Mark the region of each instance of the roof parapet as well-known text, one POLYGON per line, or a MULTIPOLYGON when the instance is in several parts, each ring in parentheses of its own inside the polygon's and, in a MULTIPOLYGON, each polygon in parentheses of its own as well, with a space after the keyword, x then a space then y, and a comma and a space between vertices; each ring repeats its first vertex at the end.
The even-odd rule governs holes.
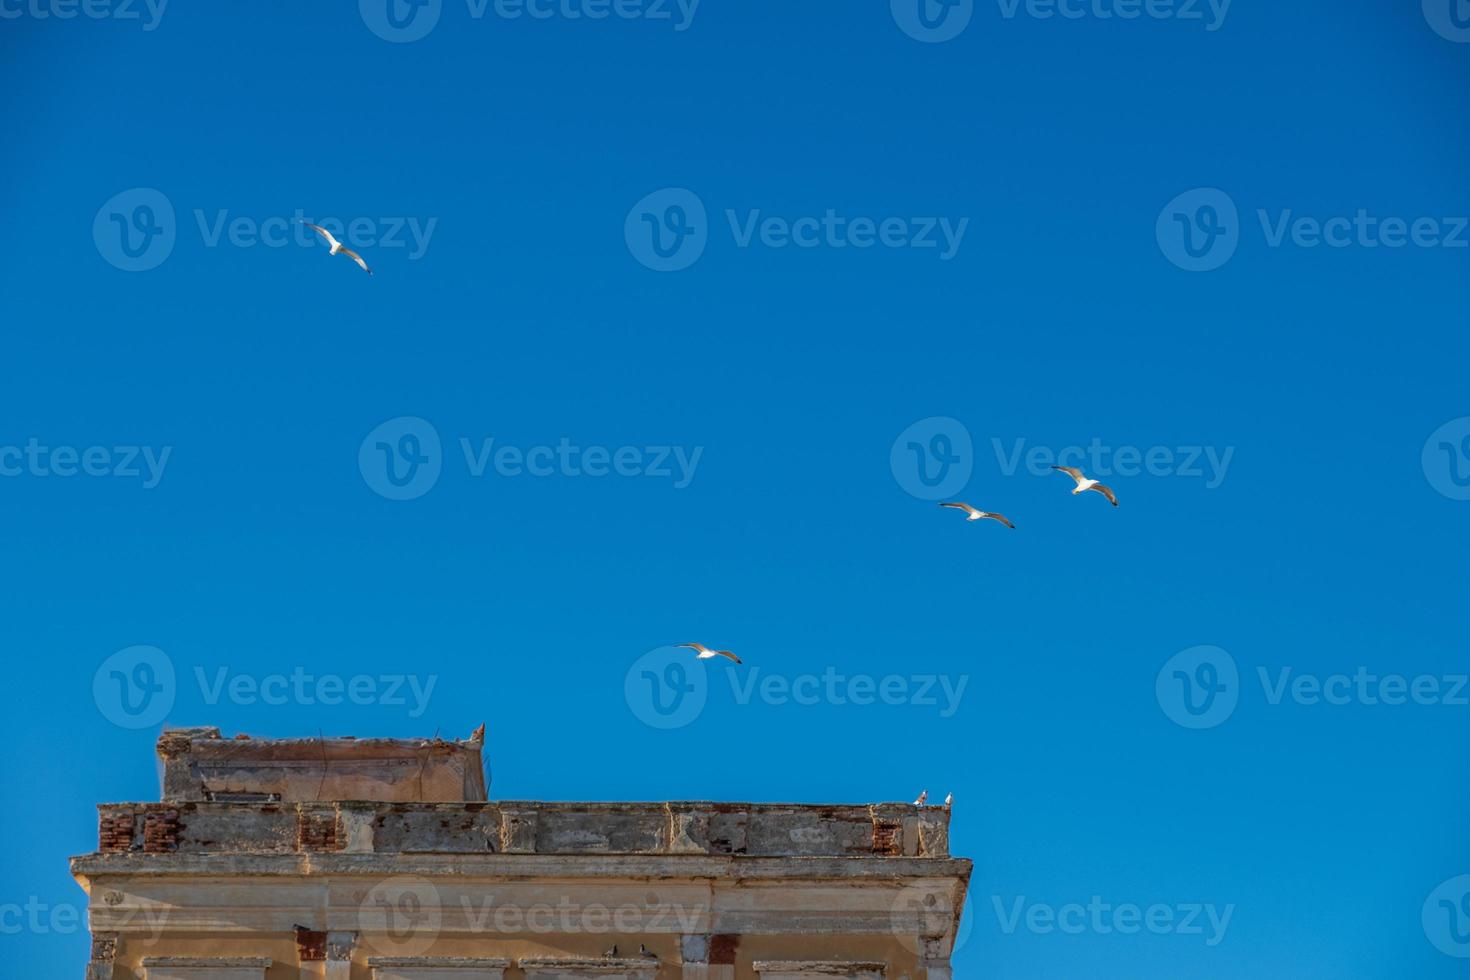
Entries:
POLYGON ((342 801, 447 803, 486 801, 487 789, 482 756, 484 729, 483 725, 467 740, 324 737, 293 739, 257 739, 242 735, 226 740, 217 727, 166 729, 157 741, 157 753, 163 765, 162 801, 169 803, 197 802, 252 803, 342 801))

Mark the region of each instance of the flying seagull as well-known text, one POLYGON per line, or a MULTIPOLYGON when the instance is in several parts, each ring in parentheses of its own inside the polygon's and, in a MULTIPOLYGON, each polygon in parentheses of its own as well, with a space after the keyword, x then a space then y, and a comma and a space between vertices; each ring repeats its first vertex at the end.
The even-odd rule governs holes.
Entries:
POLYGON ((927 790, 924 790, 914 802, 913 805, 917 807, 921 807, 925 805, 927 801, 927 790))
POLYGON ((345 247, 327 230, 310 222, 302 221, 306 226, 312 229, 330 245, 329 255, 341 254, 349 257, 371 276, 372 272, 360 255, 354 251, 345 247))
POLYGON ((687 648, 697 651, 697 659, 704 660, 720 656, 727 658, 736 664, 743 663, 735 654, 727 650, 713 650, 699 643, 676 644, 677 648, 687 648))
POLYGON ((1108 487, 1095 480, 1085 477, 1081 470, 1075 467, 1053 466, 1051 468, 1068 474, 1076 482, 1076 486, 1072 492, 1075 495, 1090 490, 1094 490, 1102 494, 1116 507, 1118 502, 1114 492, 1108 487))
POLYGON ((1014 530, 1015 525, 1004 516, 996 513, 985 512, 977 509, 966 503, 959 502, 941 503, 940 507, 958 509, 966 512, 968 521, 977 521, 983 519, 993 519, 1014 530))

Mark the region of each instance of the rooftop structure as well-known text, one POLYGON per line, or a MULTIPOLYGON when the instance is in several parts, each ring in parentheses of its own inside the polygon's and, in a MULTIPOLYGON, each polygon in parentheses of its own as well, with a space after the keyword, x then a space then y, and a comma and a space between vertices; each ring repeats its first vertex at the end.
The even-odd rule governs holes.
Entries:
POLYGON ((831 978, 950 980, 949 958, 972 865, 949 854, 949 809, 892 803, 840 806, 695 802, 639 803, 557 803, 485 800, 479 764, 481 737, 462 742, 367 740, 224 740, 216 730, 166 731, 158 746, 165 763, 164 802, 101 804, 97 851, 72 859, 72 872, 90 897, 93 947, 88 980, 444 980, 695 977, 704 980, 831 978), (307 766, 305 746, 326 744, 326 765, 307 766), (417 750, 427 799, 413 798, 421 784, 405 750, 417 750))

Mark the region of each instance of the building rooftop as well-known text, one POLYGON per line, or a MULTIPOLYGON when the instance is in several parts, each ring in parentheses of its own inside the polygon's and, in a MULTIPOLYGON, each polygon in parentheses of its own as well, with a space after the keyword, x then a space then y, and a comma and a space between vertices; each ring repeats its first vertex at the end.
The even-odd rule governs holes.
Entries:
POLYGON ((217 728, 166 729, 156 747, 164 766, 162 802, 100 804, 97 853, 77 860, 77 868, 145 868, 159 855, 207 862, 231 856, 271 859, 290 870, 301 856, 341 855, 352 866, 408 856, 593 855, 646 857, 948 859, 948 809, 897 803, 822 805, 700 802, 573 802, 487 801, 482 766, 483 727, 462 741, 334 738, 292 739, 224 738, 217 728))
POLYGON ((312 977, 417 980, 444 975, 524 980, 690 975, 725 980, 756 974, 778 980, 819 977, 873 980, 922 974, 926 980, 950 980, 948 962, 973 864, 949 854, 950 809, 899 803, 816 805, 704 802, 550 802, 487 800, 482 768, 483 729, 466 740, 224 738, 216 728, 167 730, 157 744, 165 769, 162 801, 100 804, 97 849, 71 860, 71 871, 86 892, 93 944, 88 976, 92 980, 312 977))
POLYGON ((216 727, 165 730, 157 742, 157 753, 163 765, 162 799, 167 802, 298 802, 334 800, 397 802, 475 802, 488 798, 482 759, 484 731, 484 725, 467 740, 324 737, 292 739, 260 739, 240 734, 227 740, 216 727))

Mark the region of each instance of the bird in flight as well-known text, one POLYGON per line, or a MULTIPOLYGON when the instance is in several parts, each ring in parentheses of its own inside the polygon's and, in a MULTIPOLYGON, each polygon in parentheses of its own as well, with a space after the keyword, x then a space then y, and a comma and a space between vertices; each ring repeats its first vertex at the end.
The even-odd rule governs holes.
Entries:
POLYGON ((702 660, 710 659, 719 656, 727 658, 736 664, 743 663, 735 654, 727 650, 713 650, 699 643, 676 644, 676 647, 692 649, 697 652, 697 659, 702 660))
POLYGON ((1118 502, 1114 492, 1108 487, 1095 480, 1086 477, 1080 469, 1074 467, 1060 466, 1054 466, 1050 468, 1066 473, 1077 483, 1072 493, 1076 495, 1089 490, 1094 490, 1102 494, 1116 507, 1118 502))
POLYGON ((985 512, 977 509, 966 503, 960 502, 951 503, 941 503, 940 507, 958 509, 964 511, 967 515, 967 521, 977 521, 983 519, 993 519, 1014 530, 1015 525, 1004 516, 996 513, 985 512))
POLYGON ((354 251, 345 247, 327 230, 310 222, 302 221, 306 226, 314 230, 330 247, 329 255, 335 255, 342 254, 350 258, 371 276, 372 272, 361 256, 354 251))
POLYGON ((914 802, 913 805, 917 807, 921 807, 925 805, 927 801, 927 790, 923 790, 919 796, 914 802))

